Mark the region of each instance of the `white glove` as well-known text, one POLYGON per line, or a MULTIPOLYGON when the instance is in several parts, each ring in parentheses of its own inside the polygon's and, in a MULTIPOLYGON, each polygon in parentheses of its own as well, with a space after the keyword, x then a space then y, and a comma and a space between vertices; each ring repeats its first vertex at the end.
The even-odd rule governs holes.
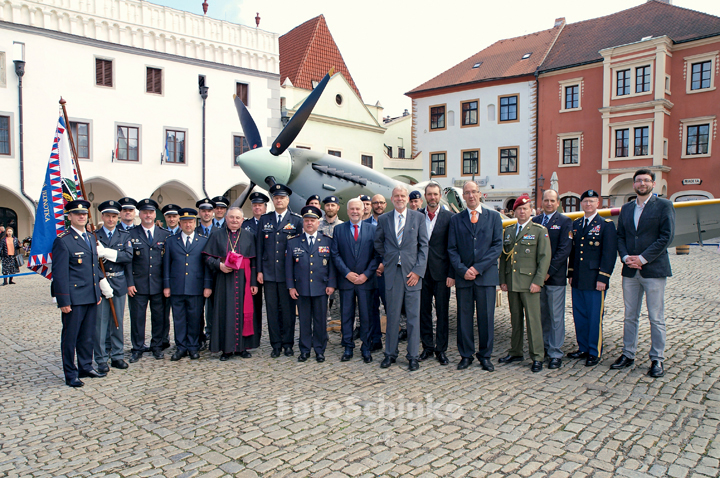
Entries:
POLYGON ((111 248, 105 248, 98 240, 97 245, 98 256, 103 259, 110 260, 108 261, 115 262, 117 259, 117 251, 111 248))
POLYGON ((113 290, 106 278, 104 278, 100 280, 99 284, 101 291, 102 295, 107 299, 111 299, 113 296, 113 290))

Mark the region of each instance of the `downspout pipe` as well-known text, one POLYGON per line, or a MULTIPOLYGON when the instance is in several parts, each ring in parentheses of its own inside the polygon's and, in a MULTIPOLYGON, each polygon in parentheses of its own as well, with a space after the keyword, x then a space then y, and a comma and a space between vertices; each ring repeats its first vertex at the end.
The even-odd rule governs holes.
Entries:
POLYGON ((203 81, 201 84, 199 89, 202 100, 202 190, 206 197, 210 197, 206 190, 206 101, 208 94, 209 87, 205 86, 203 81))
POLYGON ((14 60, 15 70, 18 77, 18 95, 19 139, 19 152, 20 174, 20 185, 22 195, 32 203, 35 209, 37 209, 37 202, 25 192, 24 169, 24 134, 23 111, 23 92, 22 81, 25 71, 25 61, 19 60, 14 60))
POLYGON ((538 209, 540 194, 538 186, 539 168, 539 114, 540 110, 539 103, 540 99, 539 82, 539 72, 540 66, 538 66, 534 73, 536 85, 536 101, 537 101, 535 118, 536 122, 535 131, 535 162, 536 166, 535 177, 535 207, 538 209))

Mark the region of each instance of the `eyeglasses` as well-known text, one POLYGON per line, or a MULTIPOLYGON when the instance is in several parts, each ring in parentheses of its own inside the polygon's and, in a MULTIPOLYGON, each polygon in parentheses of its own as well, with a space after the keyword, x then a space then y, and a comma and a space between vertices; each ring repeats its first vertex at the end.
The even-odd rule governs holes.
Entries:
POLYGON ((465 191, 464 190, 463 195, 478 195, 481 193, 478 191, 465 191))
POLYGON ((643 183, 652 184, 654 181, 651 179, 635 179, 634 183, 643 183))
POLYGON ((384 201, 375 201, 370 204, 374 205, 385 204, 387 203, 384 201))

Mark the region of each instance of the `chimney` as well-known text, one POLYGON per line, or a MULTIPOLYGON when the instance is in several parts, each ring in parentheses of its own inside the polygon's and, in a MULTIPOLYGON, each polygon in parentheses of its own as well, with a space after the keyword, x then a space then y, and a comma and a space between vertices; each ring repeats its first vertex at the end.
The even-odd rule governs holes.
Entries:
POLYGON ((259 15, 259 11, 258 13, 257 11, 255 19, 256 23, 256 27, 259 27, 259 24, 261 19, 259 15))
POLYGON ((409 113, 408 109, 405 109, 402 116, 404 117, 409 115, 409 113))
POLYGON ((554 27, 557 27, 565 24, 566 22, 566 21, 565 17, 559 17, 561 18, 556 18, 554 23, 554 27))
POLYGON ((202 4, 202 6, 204 14, 205 15, 207 14, 208 6, 207 0, 205 0, 202 4))

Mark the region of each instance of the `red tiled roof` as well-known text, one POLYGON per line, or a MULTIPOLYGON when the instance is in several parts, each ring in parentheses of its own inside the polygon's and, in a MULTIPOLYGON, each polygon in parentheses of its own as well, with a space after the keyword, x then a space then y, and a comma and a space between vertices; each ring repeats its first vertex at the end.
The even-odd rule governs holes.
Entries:
POLYGON ((520 76, 534 73, 536 69, 542 62, 561 29, 560 25, 554 28, 514 38, 502 40, 497 42, 430 80, 405 94, 410 95, 424 91, 496 79, 520 76), (521 59, 526 53, 532 53, 528 59, 521 59), (473 68, 477 63, 481 63, 479 67, 473 68))
POLYGON ((360 93, 327 26, 324 16, 320 15, 298 26, 279 38, 280 74, 281 85, 288 77, 294 86, 309 90, 313 90, 312 81, 320 81, 334 66, 336 73, 340 71, 360 98, 360 93))
POLYGON ((606 16, 566 25, 542 66, 542 71, 601 61, 602 57, 598 52, 603 49, 638 42, 646 36, 658 37, 666 35, 675 43, 720 34, 720 18, 692 10, 675 6, 660 1, 652 0, 635 7, 606 16))

